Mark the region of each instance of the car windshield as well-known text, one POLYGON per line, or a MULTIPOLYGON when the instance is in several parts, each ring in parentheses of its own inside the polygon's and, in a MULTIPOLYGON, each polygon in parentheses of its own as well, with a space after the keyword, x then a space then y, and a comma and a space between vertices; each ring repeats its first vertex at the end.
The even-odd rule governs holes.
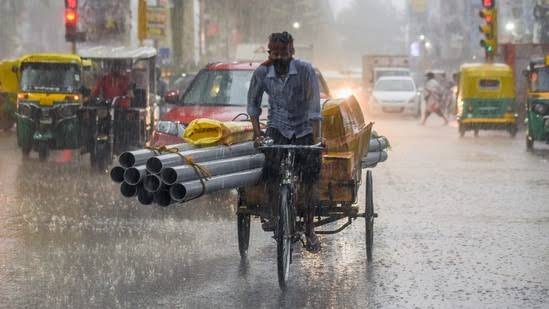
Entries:
POLYGON ((72 64, 48 63, 27 63, 22 66, 21 85, 22 91, 58 92, 76 92, 80 84, 80 70, 76 65, 72 64))
POLYGON ((548 92, 549 90, 549 70, 548 66, 543 68, 537 69, 531 76, 531 91, 536 92, 548 92))
POLYGON ((390 80, 379 80, 376 84, 374 88, 374 91, 385 91, 406 92, 411 92, 415 91, 414 83, 410 80, 404 80, 392 79, 390 80))
MULTIPOLYGON (((245 106, 247 103, 247 95, 253 71, 236 71, 222 70, 216 71, 202 70, 196 77, 194 81, 186 92, 183 98, 183 103, 187 105, 216 105, 239 106, 245 106)), ((266 96, 265 94, 264 101, 266 96)))

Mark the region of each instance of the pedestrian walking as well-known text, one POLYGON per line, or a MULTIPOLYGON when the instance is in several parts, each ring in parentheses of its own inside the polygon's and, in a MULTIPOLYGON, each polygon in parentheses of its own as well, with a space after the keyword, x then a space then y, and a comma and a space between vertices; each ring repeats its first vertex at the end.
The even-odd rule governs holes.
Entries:
POLYGON ((422 125, 426 123, 427 119, 432 113, 436 113, 438 115, 443 118, 445 125, 449 123, 442 110, 442 100, 444 95, 444 91, 438 81, 436 81, 434 73, 430 72, 426 74, 427 81, 424 88, 424 97, 426 104, 426 110, 422 125))

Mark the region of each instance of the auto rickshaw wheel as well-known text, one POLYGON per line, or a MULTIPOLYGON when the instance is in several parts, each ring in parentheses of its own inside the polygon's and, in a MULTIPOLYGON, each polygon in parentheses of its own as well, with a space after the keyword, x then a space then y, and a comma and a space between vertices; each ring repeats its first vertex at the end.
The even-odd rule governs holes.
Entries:
POLYGON ((29 148, 25 147, 21 149, 22 153, 22 156, 24 160, 25 160, 29 159, 31 150, 33 149, 29 147, 27 147, 29 148))
POLYGON ((508 130, 506 130, 510 133, 508 134, 513 138, 515 138, 517 136, 518 128, 516 125, 512 125, 514 126, 510 126, 508 130))
POLYGON ((242 259, 246 259, 248 251, 249 246, 250 230, 250 214, 245 214, 237 213, 237 222, 238 240, 239 252, 242 259))
POLYGON ((526 134, 526 147, 528 151, 532 150, 534 145, 534 141, 532 137, 528 134, 526 134))
POLYGON ((374 211, 373 198, 373 186, 372 173, 369 169, 366 174, 365 193, 365 243, 366 247, 367 261, 371 262, 373 258, 373 241, 374 221, 375 215, 374 211))
POLYGON ((460 137, 462 137, 462 139, 465 135, 466 131, 463 125, 461 124, 459 124, 458 127, 460 137))
POLYGON ((38 148, 39 160, 43 162, 46 161, 49 155, 49 150, 47 145, 45 144, 40 144, 38 148))
POLYGON ((105 143, 97 143, 94 147, 90 155, 91 167, 95 170, 101 172, 105 171, 110 163, 110 148, 109 144, 105 143))

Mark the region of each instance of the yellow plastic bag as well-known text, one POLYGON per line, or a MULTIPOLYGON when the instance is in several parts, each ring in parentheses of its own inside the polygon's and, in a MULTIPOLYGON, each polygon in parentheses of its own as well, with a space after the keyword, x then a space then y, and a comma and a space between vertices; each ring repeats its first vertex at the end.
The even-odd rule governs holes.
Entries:
POLYGON ((185 131, 182 137, 188 143, 198 146, 229 145, 253 140, 253 127, 251 122, 245 122, 235 121, 225 122, 204 118, 200 118, 190 122, 185 131))

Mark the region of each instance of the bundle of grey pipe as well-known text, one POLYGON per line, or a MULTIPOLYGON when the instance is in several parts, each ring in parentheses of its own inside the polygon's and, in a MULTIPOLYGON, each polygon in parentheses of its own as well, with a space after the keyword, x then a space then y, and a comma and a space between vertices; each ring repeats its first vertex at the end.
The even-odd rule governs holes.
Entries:
POLYGON ((237 188, 256 184, 260 179, 265 158, 263 154, 257 151, 252 142, 247 142, 228 146, 194 147, 189 144, 178 144, 156 149, 144 149, 122 153, 119 158, 119 166, 112 167, 110 175, 113 181, 120 184, 120 193, 127 198, 136 197, 141 204, 148 205, 154 203, 165 207, 177 202, 186 202, 206 194, 221 190, 237 188))
POLYGON ((388 139, 384 137, 377 137, 377 135, 371 138, 369 142, 368 153, 365 154, 362 160, 362 168, 371 168, 375 167, 379 163, 385 162, 388 158, 387 149, 390 145, 388 139))

